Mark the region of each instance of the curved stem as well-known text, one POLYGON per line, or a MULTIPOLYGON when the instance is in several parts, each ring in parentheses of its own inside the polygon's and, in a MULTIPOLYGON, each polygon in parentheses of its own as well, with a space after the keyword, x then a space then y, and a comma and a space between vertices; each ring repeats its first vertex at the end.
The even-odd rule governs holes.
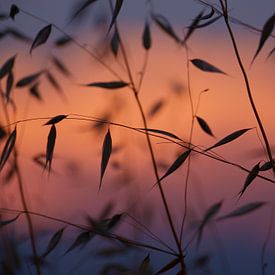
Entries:
MULTIPOLYGON (((22 177, 20 168, 18 164, 17 151, 15 147, 13 152, 14 158, 14 170, 17 178, 19 190, 20 197, 23 207, 24 211, 28 211, 28 207, 26 199, 24 190, 22 177)), ((36 269, 36 274, 39 275, 41 274, 40 263, 39 265, 37 249, 36 248, 35 237, 32 220, 29 214, 26 214, 27 223, 31 242, 31 246, 35 265, 36 269)), ((2 97, 1 96, 1 100, 4 113, 8 124, 10 124, 10 121, 8 112, 6 106, 2 97)))

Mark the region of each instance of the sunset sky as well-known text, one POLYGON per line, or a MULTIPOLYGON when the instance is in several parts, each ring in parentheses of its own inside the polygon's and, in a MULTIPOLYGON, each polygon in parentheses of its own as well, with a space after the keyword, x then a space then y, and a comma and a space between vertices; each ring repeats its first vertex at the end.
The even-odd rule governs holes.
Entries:
MULTIPOLYGON (((27 89, 14 89, 11 94, 17 106, 17 112, 13 115, 12 108, 8 108, 12 121, 28 118, 46 118, 41 120, 18 124, 18 142, 19 158, 30 208, 34 211, 83 224, 86 213, 96 218, 108 201, 116 204, 111 214, 129 212, 142 220, 164 240, 174 246, 157 188, 151 189, 155 182, 153 171, 144 135, 121 127, 109 126, 116 151, 112 155, 103 180, 102 190, 98 193, 102 145, 108 126, 96 130, 95 123, 67 119, 57 124, 57 139, 55 147, 52 173, 49 178, 42 167, 33 162, 32 158, 45 152, 49 126, 42 126, 48 118, 61 114, 75 114, 92 116, 135 127, 144 128, 131 89, 108 90, 82 86, 86 83, 118 80, 76 45, 69 45, 61 49, 53 48, 54 41, 63 35, 54 28, 47 44, 36 49, 29 55, 30 44, 15 41, 10 38, 2 41, 1 65, 16 52, 15 80, 48 68, 62 85, 66 100, 56 92, 42 74, 40 88, 43 102, 39 102, 28 95, 27 89), (51 62, 52 55, 58 57, 70 70, 72 77, 67 78, 58 71, 51 62)), ((231 274, 261 274, 260 253, 268 228, 275 191, 272 183, 257 178, 236 205, 236 196, 243 186, 248 174, 237 168, 193 153, 191 160, 188 200, 189 209, 184 242, 188 242, 194 231, 194 226, 210 206, 223 199, 223 207, 219 215, 223 215, 247 203, 257 201, 272 202, 250 215, 216 223, 214 227, 205 230, 200 253, 209 253, 214 257, 209 264, 214 274, 221 274, 223 259, 227 259, 231 274)), ((204 60, 224 71, 227 75, 203 72, 190 63, 190 85, 195 107, 202 90, 209 89, 201 95, 197 115, 205 120, 215 136, 206 135, 195 120, 192 144, 207 148, 234 131, 246 128, 253 128, 237 140, 213 151, 227 160, 250 169, 258 162, 268 161, 259 138, 260 133, 248 100, 243 80, 224 23, 222 18, 212 26, 196 31, 188 43, 190 60, 197 58, 204 60)), ((151 128, 166 130, 187 141, 190 133, 191 115, 187 76, 185 51, 151 21, 152 44, 140 97, 151 128), (161 106, 158 112, 150 117, 150 112, 157 103, 161 106)), ((232 24, 244 64, 250 79, 253 95, 273 150, 275 145, 274 106, 274 56, 266 60, 267 55, 274 45, 274 38, 269 39, 251 68, 250 63, 257 48, 260 35, 241 26, 232 24)), ((106 45, 106 28, 98 31, 92 22, 108 5, 104 3, 96 3, 83 23, 84 28, 73 23, 67 24, 73 1, 6 1, 0 4, 1 11, 7 11, 12 3, 27 11, 61 27, 89 50, 96 50, 98 54, 106 45)), ((145 54, 141 40, 146 14, 144 1, 125 1, 118 21, 134 78, 138 81, 145 54)), ((181 38, 194 17, 204 8, 195 1, 164 1, 154 1, 155 12, 167 17, 181 38)), ((247 1, 228 1, 230 15, 260 29, 275 9, 273 0, 253 1, 247 6, 247 1)), ((186 170, 184 166, 162 182, 179 232, 183 212, 183 192, 186 170)), ((160 175, 164 174, 183 149, 175 144, 165 143, 162 139, 152 138, 160 175)), ((16 27, 31 38, 46 25, 19 12, 15 21, 1 21, 1 28, 8 26, 16 27)), ((18 196, 18 188, 15 180, 2 187, 1 206, 14 209, 22 209, 18 196)), ((122 76, 123 80, 128 81, 120 52, 116 61, 109 49, 104 62, 122 76)), ((275 269, 273 253, 275 239, 271 237, 268 244, 266 258, 268 263, 267 274, 271 274, 275 269)), ((61 226, 35 217, 36 231, 57 230, 61 226)), ((117 231, 134 236, 132 226, 126 225, 117 231)), ((28 231, 23 230, 24 219, 20 217, 18 234, 21 238, 28 231)), ((189 251, 186 261, 191 261, 195 251, 195 244, 189 251)), ((272 173, 268 171, 260 174, 272 179, 272 173)), ((74 239, 72 229, 67 237, 70 242, 74 239)), ((7 125, 6 120, 1 120, 1 125, 7 125)), ((66 262, 65 257, 57 270, 66 262)))

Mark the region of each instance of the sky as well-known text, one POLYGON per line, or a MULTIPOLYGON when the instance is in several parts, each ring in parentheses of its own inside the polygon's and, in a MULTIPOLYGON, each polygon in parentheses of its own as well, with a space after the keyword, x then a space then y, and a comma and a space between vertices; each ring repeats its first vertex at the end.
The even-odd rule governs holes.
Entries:
MULTIPOLYGON (((31 158, 45 152, 49 127, 42 125, 47 119, 18 125, 20 160, 30 208, 34 211, 82 223, 87 213, 95 218, 109 201, 116 203, 112 214, 128 211, 147 223, 150 228, 169 244, 173 244, 157 189, 150 190, 154 180, 144 136, 115 126, 109 126, 117 152, 113 154, 103 182, 102 190, 98 194, 99 170, 103 140, 108 127, 97 131, 93 123, 67 120, 57 123, 57 138, 52 173, 49 178, 31 158)), ((52 49, 53 42, 61 35, 55 28, 47 44, 35 49, 32 55, 28 53, 30 45, 10 39, 2 42, 1 64, 16 52, 17 56, 15 74, 16 79, 38 71, 45 67, 60 81, 67 100, 63 101, 42 76, 41 91, 44 103, 27 96, 27 89, 15 89, 12 95, 18 107, 16 115, 9 110, 13 120, 38 117, 48 118, 58 114, 80 114, 106 118, 120 123, 143 128, 132 94, 124 88, 114 92, 84 87, 80 84, 115 79, 83 51, 73 45, 60 49, 52 49), (61 59, 74 75, 70 78, 64 77, 51 63, 52 54, 61 59)), ((198 31, 190 40, 190 59, 199 58, 205 60, 223 70, 228 75, 204 73, 190 63, 190 81, 194 102, 197 104, 201 90, 210 89, 207 93, 202 94, 197 115, 205 119, 213 131, 214 137, 207 136, 195 122, 193 143, 199 146, 209 147, 228 134, 239 129, 256 127, 256 122, 247 99, 242 78, 224 25, 221 20, 207 29, 198 31)), ((186 140, 190 130, 190 105, 187 91, 186 52, 152 23, 152 47, 140 97, 148 118, 149 127, 170 131, 186 140), (150 112, 157 102, 161 105, 160 111, 150 118, 150 112)), ((237 205, 235 199, 248 174, 236 168, 195 154, 192 158, 188 203, 191 210, 184 242, 191 238, 196 223, 213 203, 223 200, 222 216, 237 207, 253 201, 274 201, 273 185, 257 179, 237 205)), ((271 205, 267 206, 250 215, 218 223, 206 230, 199 252, 213 255, 210 266, 214 274, 222 274, 224 260, 230 266, 231 274, 260 274, 260 253, 268 227, 271 205)), ((250 77, 254 96, 270 140, 274 139, 273 106, 274 78, 274 57, 265 62, 266 55, 273 45, 274 40, 268 41, 253 66, 249 67, 260 36, 234 24, 234 30, 242 56, 250 77)), ((106 3, 99 4, 91 9, 84 27, 66 24, 72 1, 4 1, 0 6, 5 12, 13 2, 23 9, 63 28, 89 49, 103 50, 104 44, 97 42, 105 33, 89 27, 106 3)), ((138 79, 144 56, 141 40, 145 15, 144 11, 145 1, 124 1, 119 20, 134 78, 138 79)), ((252 129, 237 141, 214 152, 251 170, 258 161, 266 161, 256 130, 252 129)), ((195 1, 154 1, 156 12, 165 15, 180 35, 202 8, 195 1)), ((274 10, 274 1, 251 1, 248 8, 243 1, 229 1, 230 14, 260 29, 274 10)), ((183 205, 182 186, 186 170, 186 165, 163 183, 179 231, 183 205)), ((66 232, 66 242, 62 243, 50 260, 53 265, 49 274, 60 274, 64 264, 73 273, 74 264, 77 272, 90 266, 82 262, 82 256, 69 266, 76 254, 72 252, 67 258, 61 256, 79 231, 68 228, 66 232)), ((167 144, 158 139, 152 139, 161 174, 165 173, 182 149, 172 144, 167 144)), ((10 26, 18 28, 32 38, 44 24, 19 12, 15 21, 1 22, 1 27, 10 26)), ((15 209, 21 209, 16 180, 2 187, 2 205, 15 209)), ((59 229, 61 225, 34 217, 37 234, 46 242, 40 241, 41 252, 52 232, 59 229)), ((275 270, 272 253, 275 240, 271 237, 267 246, 268 274, 275 270)), ((119 55, 119 63, 109 53, 105 61, 127 79, 119 55)), ((16 233, 22 240, 21 250, 26 249, 24 219, 20 218, 16 233)), ((117 229, 119 233, 136 237, 137 231, 127 221, 125 227, 117 229)), ((158 261, 164 263, 169 260, 152 252, 156 264, 155 269, 159 268, 158 261)), ((187 260, 190 266, 196 249, 194 244, 188 252, 187 260)), ((95 253, 92 243, 83 254, 84 259, 95 253)), ((141 262, 146 253, 132 253, 131 260, 138 256, 141 262)), ((94 242, 95 248, 103 244, 99 239, 94 242)), ((273 178, 270 172, 263 172, 265 176, 273 178)), ((141 240, 149 240, 143 234, 141 240)))

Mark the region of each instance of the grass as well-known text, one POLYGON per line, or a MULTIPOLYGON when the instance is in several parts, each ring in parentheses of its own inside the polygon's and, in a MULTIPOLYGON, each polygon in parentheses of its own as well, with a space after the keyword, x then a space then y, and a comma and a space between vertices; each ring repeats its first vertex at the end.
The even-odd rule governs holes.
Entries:
MULTIPOLYGON (((2 189, 17 182, 22 209, 12 207, 12 203, 2 195, 1 218, 3 255, 1 265, 3 274, 23 274, 28 273, 43 274, 49 272, 49 263, 54 265, 57 258, 65 259, 75 252, 82 259, 81 265, 75 258, 76 272, 95 273, 96 256, 92 255, 93 260, 83 272, 80 266, 87 264, 91 258, 86 256, 88 242, 97 240, 98 246, 94 249, 103 258, 100 274, 159 274, 163 273, 180 274, 195 274, 200 271, 204 274, 233 274, 225 247, 219 233, 221 221, 245 219, 247 215, 257 217, 257 213, 267 211, 272 207, 272 202, 260 199, 241 203, 249 190, 253 189, 255 181, 259 179, 265 183, 275 183, 274 174, 265 172, 275 171, 271 145, 260 113, 255 101, 250 78, 232 27, 232 23, 243 26, 258 33, 258 47, 250 65, 256 67, 254 63, 265 48, 267 39, 273 39, 274 14, 269 18, 260 30, 231 16, 227 0, 220 0, 217 6, 199 0, 202 9, 182 34, 178 33, 171 22, 164 15, 157 12, 157 4, 148 0, 144 6, 146 14, 140 37, 139 68, 134 65, 127 42, 127 36, 119 19, 125 3, 119 0, 101 5, 111 15, 111 19, 95 26, 103 35, 99 41, 99 49, 93 49, 68 30, 76 21, 84 23, 86 13, 100 1, 84 1, 73 9, 67 27, 62 28, 45 18, 14 4, 6 7, 2 17, 3 23, 2 40, 9 34, 28 44, 28 50, 5 57, 0 69, 1 91, 1 132, 2 152, 0 162, 2 189), (58 179, 58 173, 62 173, 62 181, 71 178, 56 163, 59 156, 59 146, 70 139, 70 134, 64 135, 64 127, 88 125, 96 134, 93 145, 100 149, 100 176, 91 183, 96 187, 99 201, 108 188, 107 181, 116 181, 108 175, 111 165, 122 172, 125 193, 129 201, 125 206, 115 207, 110 203, 102 204, 100 209, 91 215, 88 207, 84 211, 85 224, 77 218, 73 221, 32 209, 32 199, 26 190, 26 183, 33 179, 23 174, 29 169, 22 160, 27 132, 36 135, 34 123, 44 126, 38 132, 48 133, 42 142, 47 147, 42 154, 37 149, 33 160, 38 167, 47 185, 58 179), (235 129, 221 136, 217 135, 214 127, 200 114, 204 104, 204 96, 210 92, 208 87, 198 90, 193 82, 195 72, 215 77, 231 78, 231 73, 211 62, 193 55, 192 39, 199 30, 207 31, 208 26, 223 20, 233 53, 239 67, 243 93, 247 95, 249 105, 255 118, 255 125, 235 129), (186 108, 190 109, 188 121, 190 127, 185 137, 157 127, 152 121, 170 103, 159 99, 147 113, 145 106, 149 104, 143 98, 145 82, 150 78, 150 58, 154 51, 154 33, 159 31, 162 36, 176 44, 178 57, 185 61, 186 81, 186 108), (126 95, 122 95, 118 100, 113 97, 106 114, 100 117, 80 112, 61 110, 57 116, 48 112, 54 103, 43 99, 40 86, 47 81, 48 89, 64 100, 70 100, 62 86, 69 82, 80 95, 83 89, 101 91, 104 95, 104 102, 114 94, 124 92, 132 103, 130 115, 135 114, 138 126, 128 125, 126 115, 119 119, 118 112, 126 95), (218 192, 214 192, 219 199, 210 204, 203 190, 197 185, 196 200, 200 201, 201 209, 198 215, 190 193, 195 182, 194 169, 200 163, 206 162, 208 158, 222 165, 245 173, 244 182, 239 185, 239 193, 223 197, 218 192), (63 56, 79 53, 95 62, 92 68, 99 71, 98 66, 108 75, 107 80, 95 79, 83 83, 81 75, 75 76, 60 57, 50 51, 66 52, 63 56), (249 135, 253 135, 257 147, 263 146, 264 160, 259 156, 253 162, 231 161, 227 156, 218 154, 221 147, 234 148, 235 143, 249 135), (17 78, 18 62, 21 54, 29 54, 33 57, 43 48, 47 52, 46 62, 36 72, 27 74, 24 69, 22 79, 17 78), (131 178, 137 176, 138 165, 129 166, 129 158, 134 153, 124 143, 133 144, 137 136, 141 137, 134 146, 138 155, 146 156, 150 172, 143 176, 147 186, 140 191, 139 183, 131 178), (154 222, 158 215, 146 217, 148 209, 144 203, 158 189, 156 210, 164 214, 158 224, 164 228, 164 237, 154 222), (22 218, 26 219, 27 230, 26 237, 32 248, 25 254, 16 244, 18 236, 14 232, 20 230, 17 224, 22 218), (33 37, 20 32, 18 17, 43 25, 33 37), (166 156, 161 166, 158 149, 160 145, 176 148, 177 153, 170 162, 166 156), (47 223, 54 223, 56 230, 52 230, 45 241, 41 236, 42 231, 38 229, 37 217, 47 223), (38 111, 32 118, 28 115, 36 104, 33 100, 44 103, 47 116, 38 111), (215 140, 209 145, 195 144, 201 134, 215 140), (177 196, 171 195, 170 186, 176 174, 177 196), (203 243, 208 243, 213 236, 213 251, 204 252, 203 243), (220 269, 211 263, 211 255, 215 253, 221 264, 220 269), (224 211, 229 197, 234 206, 224 211), (130 266, 126 260, 132 252, 134 260, 130 266), (27 96, 18 95, 19 90, 29 91, 27 96), (66 81, 60 83, 57 71, 66 81), (128 140, 122 135, 126 132, 132 137, 128 140), (160 263, 155 257, 167 257, 160 263), (69 246, 68 235, 74 237, 69 246), (26 98, 26 105, 21 104, 22 98, 26 98), (46 47, 51 41, 52 47, 46 47), (113 261, 108 261, 110 255, 113 261)), ((269 225, 259 252, 261 274, 271 273, 266 256, 272 230, 273 214, 268 212, 269 225)), ((79 139, 75 138, 69 152, 74 153, 81 146, 79 139)), ((121 199, 119 194, 111 190, 111 201, 117 202, 121 199)), ((173 91, 182 94, 182 87, 178 86, 173 91)), ((77 160, 76 164, 83 168, 87 164, 77 160)), ((88 145, 84 145, 83 155, 90 150, 88 145)), ((272 49, 267 59, 272 60, 272 49)), ((62 201, 62 191, 57 199, 62 201)), ((214 170, 204 177, 211 177, 214 170)), ((82 195, 75 200, 81 202, 82 195)), ((52 272, 61 273, 53 268, 52 272)))

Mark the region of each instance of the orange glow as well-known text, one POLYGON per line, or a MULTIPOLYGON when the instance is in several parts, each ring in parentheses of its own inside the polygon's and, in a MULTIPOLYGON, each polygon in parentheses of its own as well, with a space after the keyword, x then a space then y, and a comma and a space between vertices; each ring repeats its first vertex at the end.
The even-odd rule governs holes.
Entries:
MULTIPOLYGON (((93 129, 93 123, 83 121, 65 120, 56 125, 58 133, 53 164, 53 172, 48 179, 46 172, 32 161, 32 157, 45 151, 49 127, 42 125, 46 120, 23 123, 18 125, 19 141, 19 159, 22 166, 24 182, 31 208, 36 211, 81 222, 84 212, 95 216, 107 201, 117 201, 116 211, 132 211, 134 206, 143 216, 141 204, 146 205, 156 212, 157 219, 162 219, 163 214, 157 187, 150 191, 155 182, 144 135, 115 126, 110 126, 114 147, 122 148, 112 155, 110 164, 105 174, 102 191, 98 195, 99 173, 102 143, 107 127, 100 131, 93 129)), ((194 37, 190 45, 190 58, 201 58, 227 72, 229 76, 202 72, 190 64, 190 76, 192 96, 196 106, 201 90, 210 89, 202 95, 197 115, 207 121, 216 138, 205 135, 195 120, 193 144, 208 147, 228 134, 243 128, 257 127, 257 125, 247 98, 244 84, 228 38, 221 35, 220 39, 215 34, 205 38, 194 37)), ((143 127, 138 109, 131 91, 127 87, 116 91, 85 87, 79 85, 91 82, 117 80, 80 50, 72 46, 73 50, 67 50, 59 56, 73 72, 74 76, 70 81, 58 74, 68 101, 63 102, 50 85, 41 83, 41 90, 45 104, 40 104, 26 96, 25 90, 14 90, 13 96, 18 105, 18 111, 14 120, 41 117, 50 117, 60 114, 79 114, 93 116, 136 127, 143 127)), ((146 113, 161 99, 163 105, 159 112, 148 120, 149 127, 169 131, 188 141, 191 122, 190 104, 187 90, 186 63, 185 51, 161 34, 153 37, 153 47, 149 55, 149 61, 140 96, 146 113), (173 90, 172 85, 184 87, 180 94, 173 90)), ((226 201, 228 209, 233 209, 235 201, 231 200, 242 188, 247 173, 235 168, 202 156, 194 155, 192 159, 188 201, 191 207, 197 210, 200 216, 204 208, 221 199, 226 201)), ((250 69, 249 64, 255 48, 250 45, 257 45, 257 37, 251 35, 247 37, 239 36, 240 49, 250 77, 254 96, 270 141, 274 140, 273 105, 274 78, 272 78, 274 59, 264 62, 261 56, 250 69)), ((249 169, 259 161, 266 160, 255 129, 251 130, 241 138, 214 151, 227 159, 242 165, 249 169)), ((179 225, 183 208, 183 195, 186 166, 162 182, 167 195, 179 225)), ((181 148, 174 144, 164 144, 161 139, 152 138, 157 159, 166 168, 159 168, 161 176, 173 162, 181 148)), ((140 34, 127 37, 127 48, 134 77, 137 81, 145 53, 140 44, 140 34)), ((273 193, 271 184, 258 179, 242 198, 243 202, 254 200, 272 200, 273 193)), ((16 75, 18 78, 38 70, 33 64, 43 64, 47 56, 40 60, 39 48, 32 58, 26 56, 20 57, 16 75), (28 71, 23 65, 28 63, 28 71)), ((16 181, 3 187, 2 206, 19 209, 21 205, 18 198, 16 181)), ((111 55, 105 62, 117 70, 127 82, 127 76, 111 55)), ((265 176, 271 176, 266 171, 265 176)))

